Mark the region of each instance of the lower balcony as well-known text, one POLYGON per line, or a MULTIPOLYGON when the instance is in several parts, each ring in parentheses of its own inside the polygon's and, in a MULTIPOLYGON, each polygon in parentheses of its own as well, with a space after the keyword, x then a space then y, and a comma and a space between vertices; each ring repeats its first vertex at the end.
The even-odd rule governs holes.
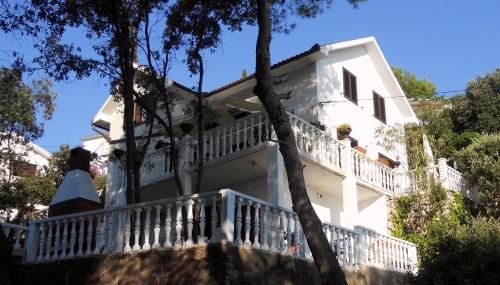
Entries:
MULTIPOLYGON (((19 247, 26 251, 25 263, 43 263, 68 259, 124 252, 145 251, 163 248, 178 249, 200 244, 226 243, 251 249, 272 252, 304 260, 310 259, 311 255, 297 216, 292 210, 274 206, 262 200, 230 190, 225 189, 219 191, 126 206, 109 209, 48 218, 30 222, 28 231, 20 228, 15 230, 23 231, 12 235, 19 247)), ((393 271, 407 272, 416 270, 417 254, 416 246, 409 242, 378 233, 365 227, 356 227, 352 230, 332 224, 323 223, 323 231, 343 268, 352 268, 365 265, 393 271)))

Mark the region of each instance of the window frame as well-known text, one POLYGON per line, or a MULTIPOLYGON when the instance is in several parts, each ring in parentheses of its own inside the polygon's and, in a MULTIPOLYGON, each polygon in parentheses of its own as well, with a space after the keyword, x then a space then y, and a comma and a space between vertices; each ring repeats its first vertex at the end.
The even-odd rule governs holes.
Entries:
POLYGON ((374 117, 385 124, 387 124, 387 114, 385 104, 385 98, 375 91, 372 91, 373 97, 373 99, 374 117))
POLYGON ((357 105, 358 105, 357 78, 354 74, 344 67, 343 68, 343 94, 345 98, 346 98, 353 103, 357 105))

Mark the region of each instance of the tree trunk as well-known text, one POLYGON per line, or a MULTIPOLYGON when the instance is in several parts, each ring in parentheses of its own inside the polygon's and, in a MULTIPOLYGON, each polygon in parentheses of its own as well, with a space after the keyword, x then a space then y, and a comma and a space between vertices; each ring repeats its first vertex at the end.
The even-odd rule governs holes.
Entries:
POLYGON ((196 185, 194 193, 200 193, 203 175, 203 171, 204 163, 205 158, 203 154, 204 152, 204 137, 203 114, 203 95, 202 91, 204 71, 203 66, 203 61, 201 55, 198 50, 196 54, 199 65, 199 79, 197 93, 197 111, 198 137, 198 151, 197 176, 196 185))
POLYGON ((254 93, 258 96, 264 107, 274 127, 279 143, 281 153, 283 157, 286 170, 288 177, 289 186, 294 210, 297 214, 301 224, 323 284, 347 284, 345 278, 344 274, 328 241, 322 229, 322 224, 315 212, 308 196, 303 174, 303 167, 296 146, 288 115, 281 103, 278 96, 274 96, 270 60, 270 44, 272 27, 270 9, 270 5, 268 0, 257 0, 258 15, 257 13, 259 27, 256 48, 256 79, 257 83, 254 89, 254 93))

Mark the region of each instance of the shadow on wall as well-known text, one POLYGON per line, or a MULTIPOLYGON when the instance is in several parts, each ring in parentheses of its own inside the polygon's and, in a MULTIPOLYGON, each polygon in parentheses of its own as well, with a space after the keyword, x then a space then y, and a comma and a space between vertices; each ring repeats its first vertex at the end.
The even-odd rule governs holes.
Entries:
MULTIPOLYGON (((320 280, 314 263, 292 258, 288 256, 224 244, 216 244, 208 246, 203 245, 180 249, 164 249, 138 253, 118 254, 106 256, 73 259, 43 264, 18 266, 14 272, 18 279, 13 284, 33 285, 38 284, 62 285, 95 284, 201 284, 205 285, 218 284, 320 284, 320 280)), ((385 271, 374 268, 363 267, 355 270, 344 270, 349 284, 405 284, 405 274, 385 271)))

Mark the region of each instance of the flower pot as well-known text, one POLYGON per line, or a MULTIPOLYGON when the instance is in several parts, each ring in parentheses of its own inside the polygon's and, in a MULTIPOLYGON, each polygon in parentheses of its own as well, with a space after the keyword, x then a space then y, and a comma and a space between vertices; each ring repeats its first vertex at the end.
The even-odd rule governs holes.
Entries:
POLYGON ((181 125, 180 123, 180 128, 184 134, 189 134, 193 129, 194 128, 192 124, 188 123, 182 123, 181 125))

